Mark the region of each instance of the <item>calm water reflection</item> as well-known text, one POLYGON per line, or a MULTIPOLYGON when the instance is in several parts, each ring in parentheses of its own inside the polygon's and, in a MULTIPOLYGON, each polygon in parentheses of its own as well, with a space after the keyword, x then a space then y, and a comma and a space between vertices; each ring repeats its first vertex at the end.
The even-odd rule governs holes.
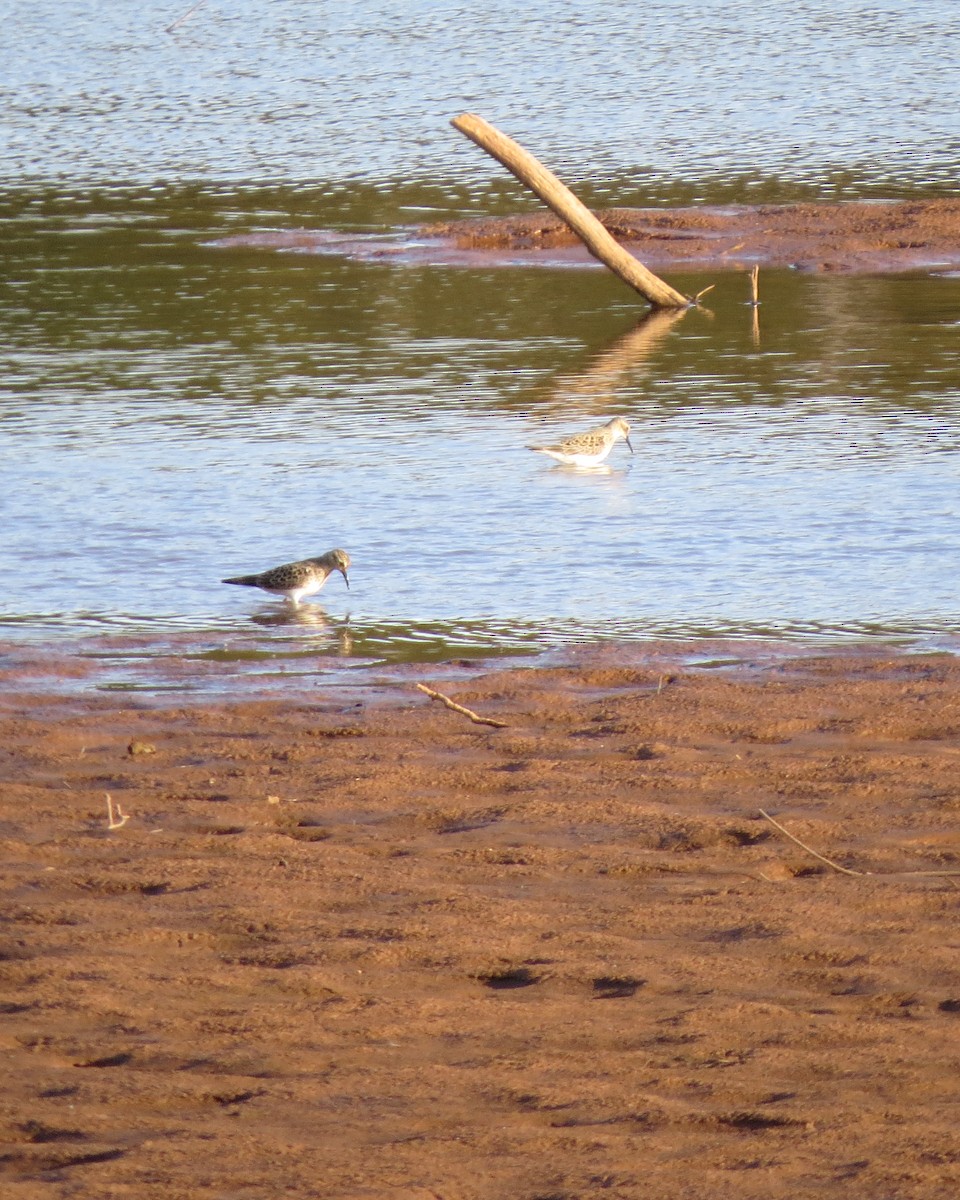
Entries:
POLYGON ((446 124, 459 110, 479 110, 539 152, 592 203, 647 204, 949 193, 959 138, 947 4, 676 4, 580 6, 539 2, 492 16, 488 5, 406 5, 387 16, 365 4, 206 5, 172 34, 162 32, 189 4, 97 9, 72 1, 15 7, 4 33, 20 49, 0 88, 6 111, 0 189, 3 374, 0 383, 2 473, 0 636, 37 643, 84 633, 207 636, 209 656, 349 656, 354 661, 519 651, 592 637, 883 634, 940 638, 956 630, 960 279, 952 276, 847 278, 766 272, 757 338, 742 276, 684 277, 685 292, 716 282, 708 311, 647 323, 632 295, 600 270, 418 267, 212 245, 232 233, 305 227, 365 232, 453 215, 522 209, 532 202, 446 124), (343 545, 355 560, 351 593, 331 589, 297 618, 219 584, 220 578, 343 545), (605 473, 569 473, 524 450, 525 445, 620 413, 634 423, 635 458, 619 445, 605 473))

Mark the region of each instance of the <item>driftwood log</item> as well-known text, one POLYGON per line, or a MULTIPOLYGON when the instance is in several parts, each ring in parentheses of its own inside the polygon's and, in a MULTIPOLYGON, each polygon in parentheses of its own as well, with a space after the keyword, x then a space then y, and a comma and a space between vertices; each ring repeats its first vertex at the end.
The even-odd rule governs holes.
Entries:
POLYGON ((660 308, 688 308, 692 302, 645 267, 614 238, 596 217, 558 178, 520 145, 480 117, 473 114, 463 114, 450 121, 455 128, 500 162, 522 183, 532 191, 562 219, 584 243, 589 252, 654 306, 660 308))

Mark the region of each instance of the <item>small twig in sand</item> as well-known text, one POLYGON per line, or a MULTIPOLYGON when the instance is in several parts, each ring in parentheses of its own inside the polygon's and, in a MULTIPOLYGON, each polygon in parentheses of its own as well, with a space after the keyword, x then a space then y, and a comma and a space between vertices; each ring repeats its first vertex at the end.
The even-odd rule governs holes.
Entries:
POLYGON ((181 16, 169 25, 164 32, 168 33, 172 33, 177 27, 183 23, 205 4, 207 0, 199 0, 194 5, 181 16))
POLYGON ((851 876, 891 879, 904 879, 924 877, 931 878, 943 878, 960 876, 960 870, 930 870, 895 872, 867 872, 848 869, 825 857, 791 833, 761 808, 758 812, 788 838, 806 851, 838 872, 851 876))
POLYGON ((460 705, 441 693, 430 688, 418 682, 415 686, 432 699, 439 700, 444 706, 469 718, 474 723, 491 726, 495 728, 508 728, 508 723, 496 719, 483 717, 468 708, 460 705))
POLYGON ((760 815, 766 819, 788 838, 806 851, 838 872, 852 876, 861 876, 869 873, 854 870, 846 868, 829 859, 807 845, 791 833, 761 808, 760 815))
POLYGON ((105 793, 108 812, 108 825, 107 827, 110 831, 121 828, 131 817, 127 814, 123 813, 119 801, 116 807, 116 813, 114 810, 111 797, 109 793, 105 793))

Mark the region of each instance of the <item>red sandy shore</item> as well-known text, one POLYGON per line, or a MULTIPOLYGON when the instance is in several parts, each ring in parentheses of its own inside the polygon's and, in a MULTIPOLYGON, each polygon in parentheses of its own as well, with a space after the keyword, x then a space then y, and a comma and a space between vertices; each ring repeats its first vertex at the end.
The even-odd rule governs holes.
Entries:
MULTIPOLYGON (((960 267, 960 200, 906 202, 741 206, 638 210, 634 209, 601 210, 597 215, 610 232, 649 267, 680 269, 741 269, 752 264, 836 272, 881 272, 960 267)), ((459 250, 548 250, 578 246, 577 239, 553 213, 545 212, 507 218, 448 222, 424 227, 421 235, 446 240, 459 250)))
POLYGON ((960 1188, 957 1075, 960 1046, 960 962, 956 953, 960 858, 960 662, 951 656, 783 656, 733 670, 699 670, 653 652, 628 659, 611 649, 562 668, 452 671, 438 687, 506 728, 478 725, 404 685, 370 703, 316 689, 292 697, 178 705, 112 695, 32 695, 24 678, 0 711, 0 824, 3 903, 0 1012, 4 1052, 0 1193, 23 1200, 59 1197, 247 1200, 280 1196, 465 1200, 618 1197, 634 1199, 954 1198, 960 1188), (785 837, 759 810, 853 873, 841 873, 785 837), (107 829, 106 794, 128 820, 107 829))
MULTIPOLYGON (((652 209, 609 209, 596 213, 609 230, 649 268, 659 271, 745 270, 755 265, 835 273, 871 273, 951 270, 960 267, 960 200, 938 200, 652 209)), ((390 238, 357 238, 330 231, 299 229, 233 236, 215 243, 223 247, 253 246, 305 252, 333 253, 353 258, 491 266, 499 262, 594 262, 561 220, 546 209, 516 216, 443 222, 395 232, 390 238)))

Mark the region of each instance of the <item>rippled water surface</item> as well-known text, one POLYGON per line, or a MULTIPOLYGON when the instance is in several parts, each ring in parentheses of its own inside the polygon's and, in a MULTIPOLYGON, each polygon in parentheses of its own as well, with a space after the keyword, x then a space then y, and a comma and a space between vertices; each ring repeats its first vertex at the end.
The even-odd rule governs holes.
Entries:
POLYGON ((564 0, 526 0, 524 4, 454 3, 414 0, 401 3, 210 0, 169 32, 165 31, 192 8, 187 2, 91 5, 85 0, 37 0, 3 5, 6 59, 0 93, 7 144, 0 169, 4 175, 129 180, 182 179, 278 180, 441 179, 475 185, 490 174, 472 147, 451 135, 446 122, 463 109, 480 112, 547 159, 569 181, 618 179, 683 181, 705 190, 738 176, 777 176, 821 184, 834 172, 854 183, 954 187, 958 144, 956 85, 958 30, 955 0, 726 0, 654 0, 642 5, 621 0, 573 5, 564 0))
POLYGON ((708 310, 646 321, 636 297, 599 269, 438 267, 220 247, 227 234, 306 227, 371 233, 427 219, 529 208, 517 185, 447 125, 460 110, 479 111, 532 147, 592 202, 630 204, 949 194, 959 146, 952 3, 578 5, 535 3, 495 13, 487 5, 216 4, 211 1, 165 32, 190 6, 8 5, 4 35, 19 48, 3 81, 0 222, 4 236, 0 424, 2 474, 0 637, 38 643, 81 634, 203 635, 211 655, 333 653, 365 660, 521 651, 595 637, 881 635, 940 640, 957 632, 960 277, 950 276, 834 277, 765 272, 757 329, 742 274, 681 278, 684 292, 715 283, 708 310), (339 577, 298 613, 218 580, 339 545, 355 558, 349 593, 339 577), (634 456, 620 443, 601 472, 570 472, 523 447, 619 414, 632 421, 634 456))

